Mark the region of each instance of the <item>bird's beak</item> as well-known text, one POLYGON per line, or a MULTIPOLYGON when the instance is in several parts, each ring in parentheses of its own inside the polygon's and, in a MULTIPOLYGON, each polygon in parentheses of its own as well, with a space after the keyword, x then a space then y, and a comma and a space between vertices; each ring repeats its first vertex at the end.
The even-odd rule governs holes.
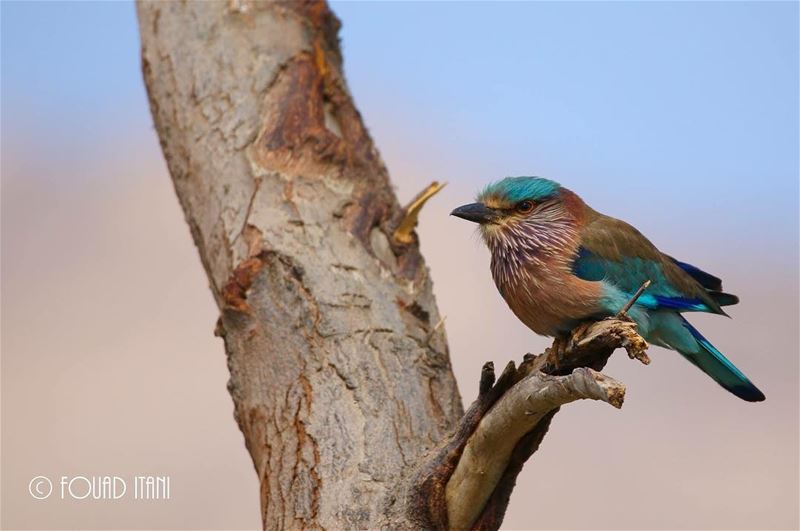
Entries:
POLYGON ((486 206, 482 203, 473 203, 458 207, 451 212, 451 215, 470 221, 481 224, 493 222, 495 220, 499 217, 499 213, 497 211, 486 206))

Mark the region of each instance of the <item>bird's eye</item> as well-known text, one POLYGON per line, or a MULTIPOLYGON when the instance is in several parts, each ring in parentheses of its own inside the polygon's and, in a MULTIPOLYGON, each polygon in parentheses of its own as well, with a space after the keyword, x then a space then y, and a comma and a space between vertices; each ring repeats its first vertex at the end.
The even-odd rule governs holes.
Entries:
POLYGON ((516 205, 516 210, 521 213, 525 214, 531 212, 534 206, 533 201, 527 200, 521 202, 516 205))

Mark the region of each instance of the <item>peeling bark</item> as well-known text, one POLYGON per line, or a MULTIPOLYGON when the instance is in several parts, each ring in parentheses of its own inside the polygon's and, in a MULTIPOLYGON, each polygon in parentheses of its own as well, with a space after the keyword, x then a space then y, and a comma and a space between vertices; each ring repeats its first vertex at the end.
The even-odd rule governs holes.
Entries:
POLYGON ((447 345, 429 276, 412 230, 424 199, 401 209, 390 185, 388 175, 345 85, 337 34, 339 23, 323 1, 261 2, 234 0, 227 2, 140 2, 137 6, 142 44, 142 67, 153 117, 173 182, 221 314, 215 332, 224 339, 236 418, 260 481, 262 519, 265 528, 445 528, 452 525, 494 530, 500 525, 517 473, 542 440, 557 405, 580 395, 579 383, 595 373, 569 373, 581 365, 599 370, 614 348, 637 342, 632 324, 588 325, 565 348, 509 366, 496 382, 490 364, 483 369, 480 398, 464 413, 451 369, 447 345), (511 418, 516 433, 491 466, 492 481, 472 481, 475 463, 482 460, 496 428, 511 418), (540 416, 517 421, 520 392, 550 398, 540 416))

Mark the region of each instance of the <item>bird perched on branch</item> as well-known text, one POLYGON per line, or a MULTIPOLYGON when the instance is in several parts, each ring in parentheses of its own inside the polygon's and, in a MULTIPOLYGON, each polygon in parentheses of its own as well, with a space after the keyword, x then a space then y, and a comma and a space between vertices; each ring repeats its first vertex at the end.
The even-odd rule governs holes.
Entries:
POLYGON ((635 228, 626 223, 595 211, 573 192, 552 181, 535 177, 512 177, 489 185, 478 196, 478 202, 456 208, 451 214, 480 224, 481 235, 491 252, 491 271, 497 288, 515 315, 534 332, 546 336, 565 337, 578 323, 616 315, 647 280, 652 282, 626 313, 637 323, 639 333, 649 342, 677 351, 730 392, 747 401, 762 401, 766 396, 682 316, 683 312, 697 311, 726 315, 721 307, 738 303, 738 297, 723 292, 720 279, 687 263, 679 261, 661 252, 635 228))

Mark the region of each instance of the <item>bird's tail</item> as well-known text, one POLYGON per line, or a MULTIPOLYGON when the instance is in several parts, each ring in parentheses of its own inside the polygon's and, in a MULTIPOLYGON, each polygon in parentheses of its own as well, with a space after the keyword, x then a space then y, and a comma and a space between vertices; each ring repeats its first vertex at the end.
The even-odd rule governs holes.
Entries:
POLYGON ((691 362, 723 387, 741 399, 752 402, 757 402, 765 400, 765 395, 736 367, 681 315, 673 314, 679 321, 673 321, 659 331, 662 339, 667 345, 676 350, 691 362))

